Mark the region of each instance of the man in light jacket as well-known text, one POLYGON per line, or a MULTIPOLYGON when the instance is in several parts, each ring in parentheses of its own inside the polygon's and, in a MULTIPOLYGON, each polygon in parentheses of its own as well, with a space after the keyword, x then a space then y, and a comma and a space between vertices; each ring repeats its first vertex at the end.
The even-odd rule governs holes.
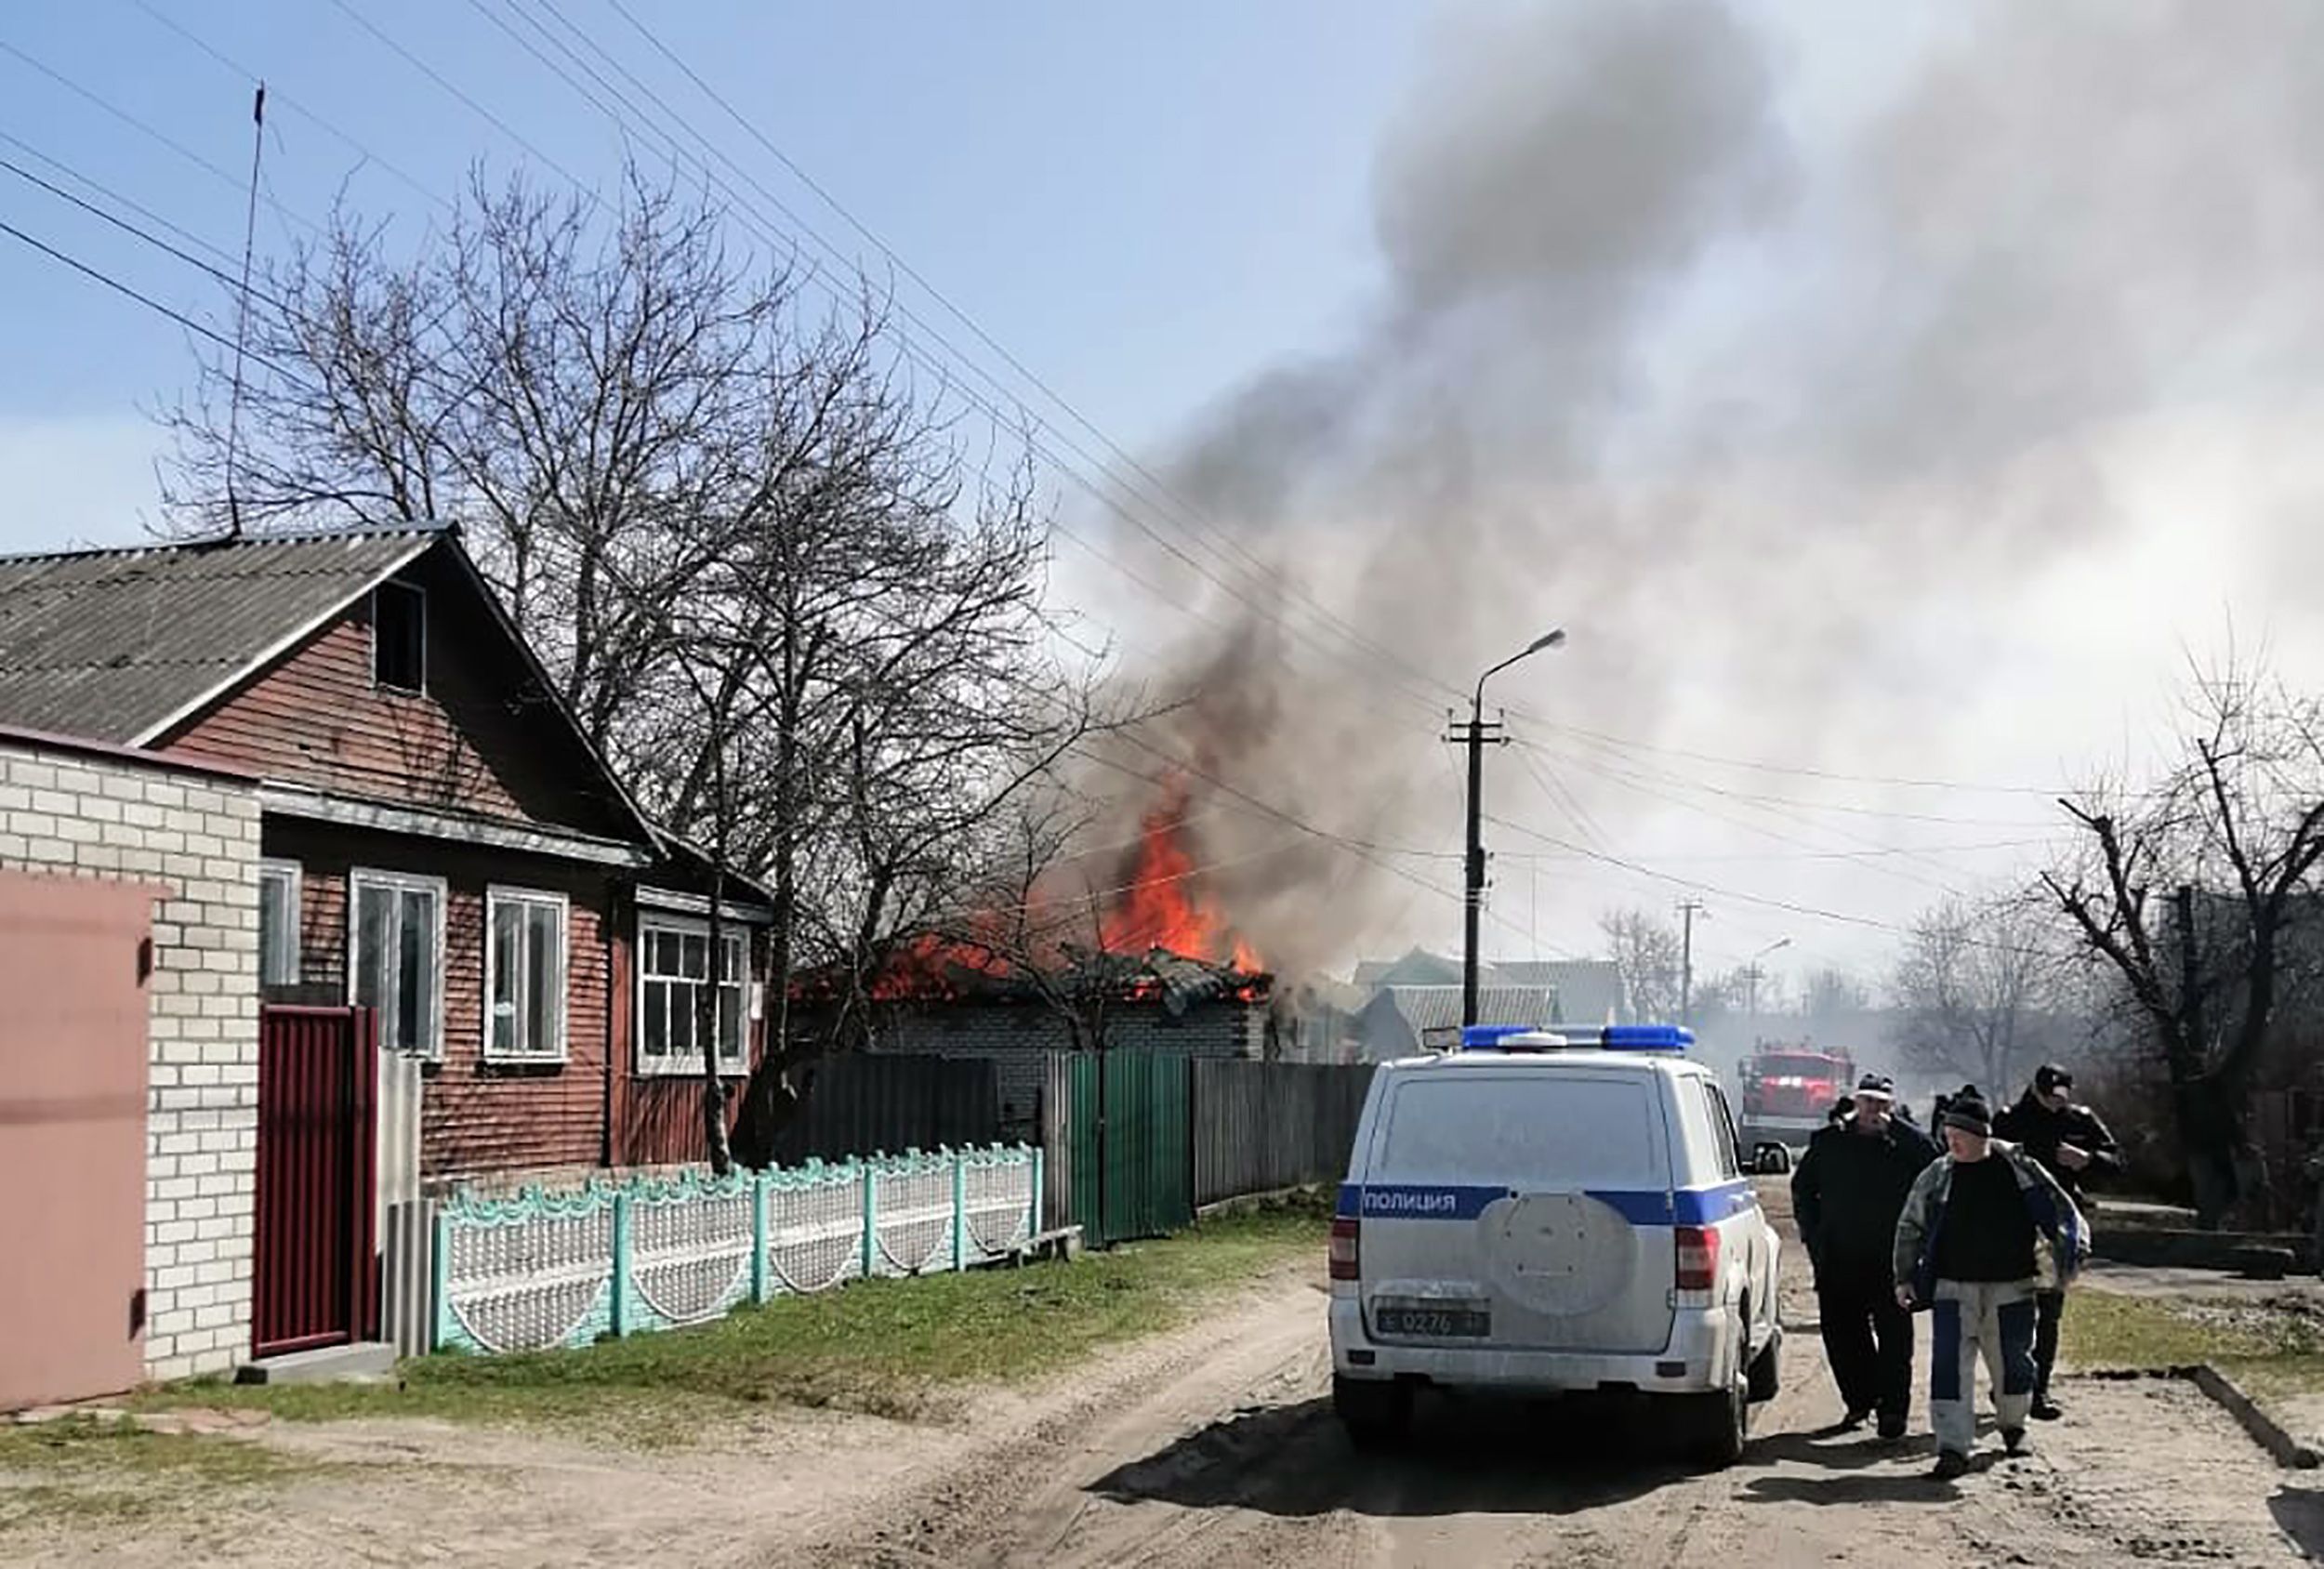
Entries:
POLYGON ((2037 1376, 2034 1350, 2038 1290, 2064 1288, 2088 1254, 2088 1230, 2078 1209, 2054 1177, 2015 1145, 1993 1140, 1990 1112, 1982 1097, 1966 1088, 1949 1101, 1941 1124, 1948 1153, 1914 1180, 1895 1233, 1893 1270, 1899 1305, 1933 1309, 1931 1417, 1939 1452, 1934 1475, 1947 1481, 1967 1473, 1974 1443, 1974 1377, 1980 1356, 1986 1364, 1998 1426, 2008 1454, 2020 1455, 2037 1376))

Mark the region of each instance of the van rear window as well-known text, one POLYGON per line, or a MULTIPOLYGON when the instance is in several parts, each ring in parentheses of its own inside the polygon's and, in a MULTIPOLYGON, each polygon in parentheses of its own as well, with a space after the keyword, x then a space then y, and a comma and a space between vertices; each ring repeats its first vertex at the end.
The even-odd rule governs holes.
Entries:
POLYGON ((1634 1075, 1596 1078, 1567 1075, 1488 1075, 1463 1071, 1413 1078, 1396 1086, 1370 1180, 1383 1181, 1422 1180, 1530 1184, 1559 1190, 1581 1187, 1666 1187, 1668 1165, 1661 1122, 1652 1087, 1634 1075))

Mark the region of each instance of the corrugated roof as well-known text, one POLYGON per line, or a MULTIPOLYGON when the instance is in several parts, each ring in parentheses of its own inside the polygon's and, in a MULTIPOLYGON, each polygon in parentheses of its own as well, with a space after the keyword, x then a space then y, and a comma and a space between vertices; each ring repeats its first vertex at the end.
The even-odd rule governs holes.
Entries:
POLYGON ((0 723, 129 745, 203 701, 442 538, 439 527, 417 525, 326 534, 259 536, 231 543, 169 545, 79 553, 0 557, 0 723))
POLYGON ((1610 960, 1501 960, 1492 967, 1495 979, 1513 984, 1546 985, 1557 991, 1562 1010, 1557 1022, 1601 1024, 1621 1022, 1627 1011, 1620 968, 1610 960))
MULTIPOLYGON (((1494 986, 1479 988, 1478 1023, 1548 1026, 1557 1016, 1557 992, 1551 986, 1494 986)), ((1456 985, 1388 986, 1380 990, 1417 1035, 1424 1031, 1446 1028, 1458 1029, 1462 1022, 1462 987, 1456 985)))

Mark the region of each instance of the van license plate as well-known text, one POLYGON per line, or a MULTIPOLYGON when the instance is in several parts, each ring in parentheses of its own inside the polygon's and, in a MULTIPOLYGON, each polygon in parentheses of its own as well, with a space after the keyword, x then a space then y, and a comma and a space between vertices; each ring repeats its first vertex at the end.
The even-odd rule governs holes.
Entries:
POLYGON ((1383 1337, 1481 1338, 1490 1337, 1490 1312, 1476 1310, 1399 1307, 1385 1307, 1376 1310, 1376 1331, 1383 1337))

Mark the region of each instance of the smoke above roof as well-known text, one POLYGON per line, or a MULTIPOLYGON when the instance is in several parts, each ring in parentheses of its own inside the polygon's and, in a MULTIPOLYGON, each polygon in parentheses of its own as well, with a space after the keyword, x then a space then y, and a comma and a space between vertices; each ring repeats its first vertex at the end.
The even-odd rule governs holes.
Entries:
MULTIPOLYGON (((1459 794, 1432 710, 1462 705, 1474 673, 1554 624, 1573 628, 1572 645, 1494 686, 1545 753, 1494 759, 1500 803, 1554 823, 1561 784, 1581 791, 1613 832, 1636 800, 1555 757, 1561 723, 1654 739, 1679 705, 1727 715, 1726 741, 1813 762, 1844 729, 1853 757, 1940 724, 1967 682, 2008 679, 1928 639, 1948 600, 1997 595, 2109 542, 2122 521, 2116 456, 2194 421, 2313 401, 2324 370, 2324 10, 2300 3, 1990 5, 1932 12, 1880 59, 1844 7, 1776 21, 1709 0, 1628 0, 1623 4, 1463 8, 1446 24, 1373 156, 1373 220, 1384 277, 1362 327, 1327 354, 1270 368, 1196 415, 1163 466, 1170 483, 1235 541, 1217 564, 1232 593, 1155 551, 1139 565, 1202 611, 1163 668, 1130 672, 1187 700, 1150 737, 1228 785, 1333 832, 1388 848, 1458 850, 1459 794)), ((1201 843, 1235 922, 1286 974, 1447 923, 1457 860, 1348 852, 1213 793, 1201 843)))

